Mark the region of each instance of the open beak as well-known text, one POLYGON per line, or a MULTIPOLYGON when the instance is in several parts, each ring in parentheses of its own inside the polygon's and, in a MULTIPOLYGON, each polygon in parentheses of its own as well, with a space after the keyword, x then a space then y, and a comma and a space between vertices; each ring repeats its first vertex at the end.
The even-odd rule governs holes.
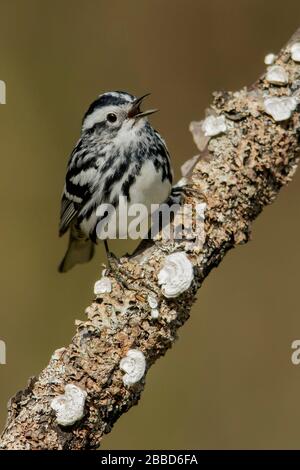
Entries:
POLYGON ((128 113, 128 117, 131 118, 137 119, 143 117, 148 116, 158 111, 158 109, 152 109, 142 112, 141 113, 140 106, 142 102, 146 97, 150 95, 150 93, 147 94, 143 95, 143 96, 136 99, 133 103, 131 108, 128 113))

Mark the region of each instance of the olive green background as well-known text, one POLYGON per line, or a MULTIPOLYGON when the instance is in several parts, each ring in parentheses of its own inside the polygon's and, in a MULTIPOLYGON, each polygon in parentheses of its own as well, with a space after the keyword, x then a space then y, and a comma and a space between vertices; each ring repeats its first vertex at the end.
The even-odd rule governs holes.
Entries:
MULTIPOLYGON (((234 90, 253 83, 264 69, 263 59, 266 53, 278 50, 300 24, 300 2, 296 0, 185 0, 69 1, 0 0, 0 78, 7 83, 7 105, 0 106, 1 204, 1 311, 0 336, 7 344, 7 364, 0 366, 0 403, 1 425, 5 420, 7 400, 46 364, 53 350, 68 344, 74 332, 74 319, 85 319, 84 310, 93 297, 92 288, 105 260, 104 251, 100 245, 93 263, 78 267, 66 275, 59 275, 56 269, 66 247, 66 238, 59 239, 57 233, 59 206, 67 158, 79 134, 81 118, 89 103, 102 91, 121 89, 137 95, 152 91, 148 104, 161 110, 151 120, 167 140, 177 175, 181 164, 197 152, 187 127, 190 121, 202 118, 214 90, 227 89, 234 90)), ((179 333, 179 339, 174 348, 150 370, 145 391, 139 404, 120 419, 103 442, 104 449, 171 448, 299 448, 300 396, 300 367, 291 364, 291 342, 300 337, 299 292, 299 230, 300 174, 272 205, 266 209, 254 225, 252 242, 229 253, 218 269, 212 272, 200 291, 190 319, 179 333)), ((123 245, 117 241, 117 252, 123 251, 123 245)))

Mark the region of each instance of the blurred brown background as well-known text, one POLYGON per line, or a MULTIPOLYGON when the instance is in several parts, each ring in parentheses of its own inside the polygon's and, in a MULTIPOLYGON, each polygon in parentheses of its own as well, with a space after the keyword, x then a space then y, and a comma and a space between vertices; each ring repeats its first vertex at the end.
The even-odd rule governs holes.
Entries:
MULTIPOLYGON (((148 102, 162 110, 151 120, 167 140, 178 177, 180 164, 197 152, 188 130, 189 121, 201 118, 214 90, 239 88, 255 81, 264 68, 263 59, 266 53, 278 50, 300 24, 300 0, 181 0, 88 0, 84 2, 77 0, 0 0, 0 78, 7 83, 7 105, 0 106, 1 200, 1 310, 0 337, 7 343, 7 365, 0 365, 0 411, 2 424, 5 420, 7 399, 24 385, 28 377, 39 372, 55 349, 69 343, 74 331, 73 323, 76 318, 84 319, 84 309, 92 299, 92 286, 100 274, 100 263, 105 261, 104 251, 100 246, 92 264, 78 267, 66 275, 59 275, 56 269, 68 242, 57 237, 59 205, 67 158, 79 134, 81 117, 89 104, 100 92, 117 89, 126 90, 137 95, 151 91, 152 95, 148 102)), ((252 242, 231 252, 218 269, 211 274, 200 292, 190 320, 181 331, 176 346, 152 368, 147 378, 146 390, 139 405, 121 418, 103 442, 104 449, 170 448, 299 448, 300 397, 300 368, 291 364, 291 342, 300 337, 299 292, 299 231, 300 173, 274 204, 266 209, 254 226, 252 242)))

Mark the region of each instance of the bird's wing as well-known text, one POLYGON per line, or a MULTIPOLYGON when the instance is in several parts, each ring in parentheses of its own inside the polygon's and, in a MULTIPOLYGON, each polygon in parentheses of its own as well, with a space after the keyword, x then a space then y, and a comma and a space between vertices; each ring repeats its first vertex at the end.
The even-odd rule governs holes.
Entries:
POLYGON ((59 235, 62 236, 68 229, 71 222, 74 218, 76 215, 78 211, 77 206, 72 200, 70 200, 64 191, 61 202, 60 222, 59 227, 59 235))
POLYGON ((61 202, 61 206, 59 232, 60 236, 64 234, 68 229, 72 221, 77 215, 81 209, 91 197, 91 187, 94 180, 97 169, 95 156, 87 155, 82 146, 82 142, 80 139, 72 153, 68 164, 68 168, 66 176, 64 189, 61 202))

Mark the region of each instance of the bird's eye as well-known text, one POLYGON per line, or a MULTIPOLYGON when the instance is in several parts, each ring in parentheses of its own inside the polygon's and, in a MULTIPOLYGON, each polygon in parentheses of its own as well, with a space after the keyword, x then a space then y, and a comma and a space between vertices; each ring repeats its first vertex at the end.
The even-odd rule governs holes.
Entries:
POLYGON ((117 118, 117 115, 114 113, 108 113, 107 116, 107 120, 111 123, 116 122, 117 118))

